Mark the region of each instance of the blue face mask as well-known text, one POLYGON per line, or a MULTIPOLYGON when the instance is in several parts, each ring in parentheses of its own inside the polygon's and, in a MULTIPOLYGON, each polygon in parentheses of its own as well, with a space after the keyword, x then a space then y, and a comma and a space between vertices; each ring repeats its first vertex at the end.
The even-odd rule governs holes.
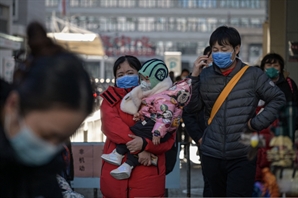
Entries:
POLYGON ((213 61, 219 68, 224 69, 229 68, 227 67, 231 66, 234 61, 233 59, 232 61, 232 56, 233 52, 212 52, 212 55, 213 61))
POLYGON ((20 162, 26 165, 33 166, 38 166, 43 165, 47 163, 62 149, 62 145, 59 146, 51 144, 43 140, 36 136, 32 130, 24 124, 23 123, 20 129, 20 130, 14 137, 10 138, 8 137, 9 140, 11 145, 15 151, 17 157, 20 162))
POLYGON ((139 79, 138 75, 125 75, 116 79, 116 83, 117 87, 122 88, 129 88, 134 87, 139 85, 139 79))

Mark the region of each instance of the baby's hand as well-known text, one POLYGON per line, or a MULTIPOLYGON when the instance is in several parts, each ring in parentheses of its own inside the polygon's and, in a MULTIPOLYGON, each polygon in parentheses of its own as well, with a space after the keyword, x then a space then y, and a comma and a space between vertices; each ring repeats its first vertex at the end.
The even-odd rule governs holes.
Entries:
POLYGON ((134 114, 133 119, 135 121, 139 121, 140 119, 140 115, 141 114, 138 113, 134 114))
POLYGON ((160 136, 153 136, 153 139, 152 140, 154 145, 159 145, 160 143, 160 136))

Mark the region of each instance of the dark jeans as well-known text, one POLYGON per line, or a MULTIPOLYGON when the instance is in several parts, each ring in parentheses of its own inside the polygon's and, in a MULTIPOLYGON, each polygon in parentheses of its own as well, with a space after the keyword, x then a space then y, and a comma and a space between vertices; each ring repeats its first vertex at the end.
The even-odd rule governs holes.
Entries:
POLYGON ((202 165, 204 168, 204 176, 207 179, 211 189, 213 197, 251 197, 253 192, 254 183, 256 167, 256 158, 250 162, 247 158, 241 158, 228 160, 220 159, 215 158, 204 155, 202 155, 202 165))
MULTIPOLYGON (((152 130, 156 122, 151 119, 146 117, 144 120, 145 120, 145 122, 141 121, 141 120, 131 127, 130 128, 133 133, 137 136, 145 138, 152 140, 152 130)), ((117 154, 118 153, 122 155, 123 155, 127 154, 127 158, 126 163, 134 167, 141 164, 139 164, 137 155, 134 155, 130 153, 125 144, 118 144, 116 147, 117 154)), ((161 144, 162 143, 168 140, 171 136, 170 132, 169 134, 168 132, 164 137, 160 139, 161 144)))

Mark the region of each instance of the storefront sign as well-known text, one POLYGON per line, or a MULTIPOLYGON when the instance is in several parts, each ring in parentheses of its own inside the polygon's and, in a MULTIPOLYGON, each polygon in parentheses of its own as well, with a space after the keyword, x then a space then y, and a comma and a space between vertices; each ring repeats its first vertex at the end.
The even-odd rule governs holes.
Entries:
POLYGON ((72 150, 74 162, 74 173, 75 177, 100 177, 101 168, 102 162, 101 157, 103 149, 104 143, 72 143, 72 150))
POLYGON ((144 56, 148 57, 155 56, 155 51, 150 42, 148 37, 137 38, 133 38, 125 36, 114 37, 108 36, 101 36, 102 41, 105 48, 105 52, 107 56, 114 56, 129 55, 140 56, 144 56))
POLYGON ((164 55, 164 60, 166 64, 168 67, 169 71, 173 71, 175 76, 179 76, 181 73, 181 52, 165 52, 164 55))

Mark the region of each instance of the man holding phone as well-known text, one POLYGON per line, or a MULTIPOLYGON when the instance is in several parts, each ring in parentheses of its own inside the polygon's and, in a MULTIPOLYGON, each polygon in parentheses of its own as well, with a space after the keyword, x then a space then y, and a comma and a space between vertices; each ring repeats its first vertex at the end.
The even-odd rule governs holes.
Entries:
POLYGON ((192 80, 192 96, 190 102, 184 109, 184 114, 188 114, 197 113, 204 109, 204 119, 206 127, 201 138, 197 142, 200 146, 202 153, 202 165, 204 168, 204 176, 207 180, 210 186, 213 197, 251 197, 252 195, 255 176, 256 164, 256 160, 248 161, 247 154, 250 148, 239 141, 241 133, 249 131, 259 131, 267 127, 276 119, 279 110, 285 103, 285 96, 261 70, 255 67, 245 67, 245 64, 236 56, 240 53, 241 39, 238 31, 234 27, 220 26, 212 34, 209 41, 212 52, 213 63, 212 67, 203 68, 207 66, 208 56, 206 55, 199 57, 195 62, 191 76, 192 80), (220 102, 222 102, 212 120, 210 120, 212 110, 215 103, 225 87, 240 71, 244 71, 225 99, 220 102), (256 108, 260 99, 265 100, 267 105, 262 113, 255 115, 256 108), (243 70, 244 66, 247 70, 243 70))

